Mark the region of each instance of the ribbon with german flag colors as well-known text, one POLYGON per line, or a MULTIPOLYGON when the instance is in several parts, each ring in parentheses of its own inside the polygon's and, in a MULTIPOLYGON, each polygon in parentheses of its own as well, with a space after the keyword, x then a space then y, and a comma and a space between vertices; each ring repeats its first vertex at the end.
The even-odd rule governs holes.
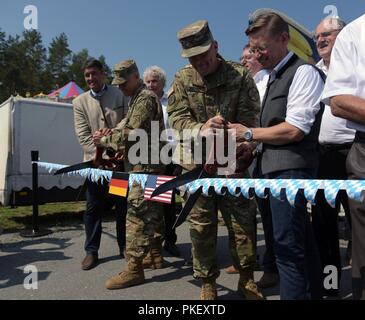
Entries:
MULTIPOLYGON (((212 189, 219 195, 224 195, 228 193, 237 197, 242 195, 246 198, 251 198, 252 189, 260 199, 266 197, 265 189, 269 189, 271 194, 278 199, 283 201, 282 197, 286 197, 290 204, 294 206, 297 193, 300 189, 304 191, 304 195, 309 202, 314 205, 317 191, 324 190, 326 200, 333 208, 336 204, 336 198, 339 190, 345 190, 349 198, 359 202, 363 202, 365 198, 365 180, 319 180, 309 179, 305 180, 301 179, 243 179, 221 178, 203 178, 181 184, 189 194, 193 194, 196 192, 200 192, 209 197, 209 190, 212 189), (285 191, 284 195, 281 191, 285 191)), ((128 185, 132 189, 135 182, 140 185, 142 189, 145 189, 149 174, 137 173, 132 173, 114 172, 91 168, 85 169, 67 173, 68 176, 78 175, 96 182, 105 180, 110 181, 111 193, 121 196, 127 197, 128 185)), ((58 170, 65 167, 65 165, 41 162, 34 161, 38 166, 51 172, 58 170)), ((168 188, 165 192, 174 188, 168 188)), ((164 182, 169 184, 169 181, 164 182)))
POLYGON ((115 195, 123 197, 127 197, 128 189, 129 174, 127 173, 117 172, 113 172, 112 178, 109 184, 109 193, 115 195))

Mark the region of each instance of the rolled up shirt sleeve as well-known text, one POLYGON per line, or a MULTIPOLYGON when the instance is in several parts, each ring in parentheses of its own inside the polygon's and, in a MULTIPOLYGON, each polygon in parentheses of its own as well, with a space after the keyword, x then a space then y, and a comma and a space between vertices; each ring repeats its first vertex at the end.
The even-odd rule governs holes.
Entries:
POLYGON ((321 96, 324 88, 324 83, 318 71, 313 66, 307 65, 303 65, 298 68, 296 72, 289 90, 287 104, 287 112, 285 121, 301 130, 305 134, 309 134, 311 128, 314 123, 316 116, 320 109, 321 96))
POLYGON ((328 105, 330 105, 329 101, 331 97, 339 95, 356 95, 358 89, 357 79, 351 71, 358 70, 354 62, 358 60, 356 47, 350 34, 344 28, 337 38, 331 54, 331 60, 328 75, 322 97, 322 102, 328 105))

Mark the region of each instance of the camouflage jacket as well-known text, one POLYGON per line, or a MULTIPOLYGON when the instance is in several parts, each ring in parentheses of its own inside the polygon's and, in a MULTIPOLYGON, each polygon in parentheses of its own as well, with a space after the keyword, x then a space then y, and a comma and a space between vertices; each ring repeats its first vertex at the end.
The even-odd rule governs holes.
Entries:
MULTIPOLYGON (((151 91, 146 88, 142 81, 136 92, 130 99, 128 112, 126 117, 113 131, 113 135, 101 138, 101 145, 105 148, 110 147, 117 151, 124 153, 124 165, 127 172, 134 171, 163 173, 164 168, 159 161, 159 156, 153 163, 151 160, 151 153, 157 152, 158 156, 162 145, 159 140, 151 142, 151 133, 152 121, 154 121, 160 134, 164 127, 162 109, 158 97, 151 91), (149 141, 134 139, 130 139, 133 129, 143 129, 149 141), (141 161, 137 162, 132 158, 135 153, 141 161), (133 150, 130 149, 134 146, 133 150)), ((155 136, 160 137, 155 134, 155 136)))
MULTIPOLYGON (((175 76, 172 88, 170 89, 168 97, 168 106, 167 110, 171 127, 181 133, 185 129, 200 129, 207 120, 219 114, 223 116, 226 120, 232 123, 241 123, 248 127, 255 127, 258 123, 258 117, 260 110, 260 98, 254 81, 243 66, 235 62, 223 60, 220 56, 221 61, 220 65, 215 73, 206 77, 202 78, 196 70, 190 65, 180 70, 175 76)), ((179 161, 181 165, 187 169, 191 169, 195 166, 187 166, 182 163, 183 144, 187 142, 180 142, 180 154, 178 158, 174 157, 174 161, 179 161)))

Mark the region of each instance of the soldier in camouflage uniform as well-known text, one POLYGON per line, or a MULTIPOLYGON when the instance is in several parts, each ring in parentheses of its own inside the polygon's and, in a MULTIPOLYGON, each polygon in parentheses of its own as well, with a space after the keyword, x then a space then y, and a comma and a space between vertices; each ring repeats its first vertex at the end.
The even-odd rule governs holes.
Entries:
MULTIPOLYGON (((211 34, 207 21, 203 20, 192 24, 179 31, 177 36, 182 46, 181 56, 189 59, 190 65, 180 70, 175 76, 173 84, 168 95, 168 113, 172 127, 180 132, 185 129, 198 129, 202 136, 207 130, 222 129, 227 121, 231 123, 245 123, 249 128, 256 125, 259 112, 259 95, 253 80, 249 75, 244 67, 237 63, 224 60, 218 53, 218 45, 211 34)), ((213 299, 217 298, 216 285, 216 279, 219 275, 216 259, 217 227, 217 210, 220 210, 228 228, 230 249, 235 267, 239 270, 240 276, 238 287, 239 292, 247 299, 263 299, 262 295, 258 290, 253 280, 255 257, 253 242, 255 223, 253 210, 249 210, 250 203, 246 198, 227 195, 223 196, 215 195, 207 197, 202 195, 198 199, 189 216, 190 230, 193 257, 194 277, 202 279, 201 299, 213 299), (235 237, 235 231, 237 227, 241 227, 240 234, 244 235, 240 242, 235 237), (237 222, 233 228, 232 224, 232 216, 237 222)), ((192 166, 179 162, 186 169, 191 171, 192 166)), ((180 156, 183 152, 183 144, 181 144, 180 156)), ((246 170, 245 177, 249 176, 246 170)))
MULTIPOLYGON (((117 64, 114 69, 114 74, 113 85, 118 85, 125 95, 131 97, 128 112, 125 120, 115 129, 111 135, 105 136, 105 132, 96 132, 93 137, 95 145, 106 148, 111 147, 116 151, 124 153, 124 164, 127 172, 142 172, 159 174, 163 174, 165 168, 160 164, 143 163, 132 165, 128 158, 128 151, 133 144, 128 141, 128 136, 133 129, 143 129, 148 134, 149 140, 148 145, 150 154, 152 148, 157 146, 151 146, 151 121, 158 121, 160 133, 164 129, 162 109, 158 97, 152 92, 148 90, 139 76, 138 68, 133 60, 126 60, 117 64)), ((145 279, 142 262, 144 258, 150 250, 154 248, 151 252, 155 259, 155 264, 162 264, 161 247, 161 234, 157 235, 157 228, 163 218, 163 206, 159 203, 145 200, 143 190, 139 184, 135 183, 129 192, 127 202, 126 247, 126 252, 128 256, 128 266, 126 270, 107 280, 106 285, 107 289, 119 289, 143 283, 145 279)))

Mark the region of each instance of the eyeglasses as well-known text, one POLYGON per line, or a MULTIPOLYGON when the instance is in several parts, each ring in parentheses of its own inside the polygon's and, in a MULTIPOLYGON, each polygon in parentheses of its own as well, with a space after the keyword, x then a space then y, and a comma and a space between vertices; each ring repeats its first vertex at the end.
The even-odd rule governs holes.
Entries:
POLYGON ((332 33, 339 31, 341 31, 341 29, 334 29, 334 30, 321 33, 318 34, 313 37, 316 42, 318 41, 319 37, 325 38, 329 37, 332 33))
POLYGON ((262 46, 258 47, 251 47, 249 48, 249 52, 252 54, 259 53, 261 54, 267 51, 268 47, 269 46, 262 46))

